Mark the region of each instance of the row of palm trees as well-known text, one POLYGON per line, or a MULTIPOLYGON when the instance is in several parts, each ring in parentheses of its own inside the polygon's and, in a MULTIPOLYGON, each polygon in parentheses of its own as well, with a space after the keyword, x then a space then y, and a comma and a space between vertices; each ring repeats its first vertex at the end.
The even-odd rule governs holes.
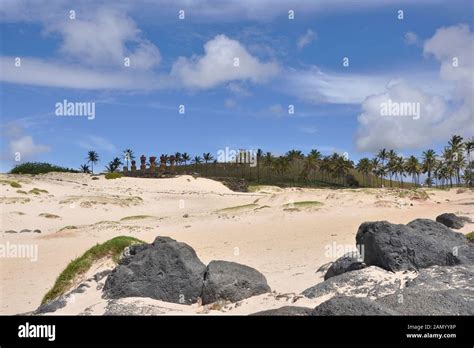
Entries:
MULTIPOLYGON (((382 149, 372 158, 361 158, 356 165, 345 155, 334 153, 328 156, 324 156, 316 149, 312 150, 306 155, 298 150, 291 150, 280 156, 275 156, 270 152, 264 153, 260 148, 256 152, 256 167, 247 166, 238 161, 239 153, 236 157, 236 162, 229 165, 239 170, 233 172, 235 175, 260 182, 279 181, 317 182, 346 186, 360 184, 355 177, 356 173, 364 186, 391 186, 395 185, 403 187, 406 182, 404 178, 411 177, 412 186, 421 186, 421 175, 426 174, 423 184, 430 187, 434 185, 441 187, 465 184, 472 187, 473 162, 470 158, 474 144, 472 140, 465 141, 460 135, 454 135, 439 156, 432 148, 422 152, 421 159, 414 156, 404 157, 393 150, 382 149), (266 175, 262 177, 262 168, 265 168, 266 175)), ((209 174, 207 164, 214 163, 212 176, 225 176, 230 174, 228 163, 218 165, 211 153, 204 153, 193 157, 186 152, 176 152, 174 156, 176 165, 192 166, 197 170, 203 165, 204 175, 209 174)), ((81 165, 81 171, 93 173, 94 165, 98 163, 100 157, 96 151, 88 151, 87 164, 81 165)), ((113 172, 119 170, 123 163, 120 158, 116 157, 106 165, 106 171, 113 172)), ((127 149, 122 152, 127 168, 130 161, 135 160, 135 154, 131 149, 127 149)), ((164 155, 167 163, 172 156, 164 155)))
POLYGON ((464 142, 462 137, 454 134, 442 152, 439 156, 433 149, 429 149, 423 152, 420 159, 412 155, 408 158, 404 158, 392 150, 381 149, 373 159, 363 158, 356 164, 356 169, 363 174, 365 185, 372 186, 371 178, 375 178, 377 187, 380 178, 380 185, 383 185, 383 180, 388 177, 390 186, 394 180, 398 182, 403 186, 403 178, 408 175, 415 186, 421 185, 420 178, 421 174, 427 174, 423 184, 430 187, 435 185, 444 187, 446 185, 453 186, 453 183, 460 185, 463 183, 468 186, 472 186, 473 174, 473 163, 470 158, 474 147, 474 141, 470 140, 464 142))

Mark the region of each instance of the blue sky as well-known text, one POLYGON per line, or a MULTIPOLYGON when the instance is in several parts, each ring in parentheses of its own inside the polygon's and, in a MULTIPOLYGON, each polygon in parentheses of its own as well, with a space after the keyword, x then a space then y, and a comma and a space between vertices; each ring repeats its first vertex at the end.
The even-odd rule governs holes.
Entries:
POLYGON ((342 1, 175 1, 5 1, 0 4, 1 55, 0 60, 1 136, 0 171, 7 171, 15 165, 15 153, 21 153, 21 161, 39 160, 76 168, 84 162, 88 149, 99 151, 101 167, 127 147, 146 155, 180 152, 199 154, 210 151, 216 157, 219 149, 261 149, 279 154, 293 148, 308 152, 315 147, 325 154, 344 151, 355 161, 383 147, 393 148, 403 154, 419 154, 420 150, 432 147, 439 151, 452 134, 473 136, 473 3, 469 1, 342 1), (421 117, 380 117, 379 105, 388 99, 400 102, 421 103, 421 117), (64 100, 72 102, 95 102, 95 118, 55 116, 55 104, 64 100), (131 67, 122 66, 125 57, 131 58, 131 67), (178 19, 179 10, 185 10, 186 19, 178 19), (295 10, 295 19, 288 19, 288 10, 295 10), (185 115, 178 114, 179 105, 185 105, 185 115), (16 57, 21 58, 21 67, 14 67, 16 57), (296 113, 288 114, 288 105, 293 105, 296 113), (233 66, 234 57, 239 57, 240 66, 233 66), (349 66, 343 67, 343 57, 349 58, 349 66), (459 60, 458 66, 452 67, 453 56, 459 60), (399 9, 403 11, 404 19, 397 19, 399 9), (75 10, 75 19, 69 18, 70 10, 75 10))

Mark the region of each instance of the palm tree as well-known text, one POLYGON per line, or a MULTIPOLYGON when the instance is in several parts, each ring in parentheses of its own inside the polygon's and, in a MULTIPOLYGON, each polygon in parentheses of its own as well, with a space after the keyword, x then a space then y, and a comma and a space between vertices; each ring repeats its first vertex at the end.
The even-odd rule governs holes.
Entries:
POLYGON ((80 169, 82 173, 90 173, 90 167, 86 164, 84 164, 80 166, 80 169))
POLYGON ((257 164, 256 162, 257 170, 257 182, 260 182, 260 161, 263 155, 263 151, 261 149, 257 149, 256 154, 256 158, 257 164))
POLYGON ((362 174, 364 180, 364 184, 367 185, 369 177, 369 174, 371 170, 371 161, 367 158, 361 158, 356 166, 356 170, 360 173, 362 174))
POLYGON ((461 136, 457 135, 453 135, 449 142, 448 143, 451 149, 453 158, 452 159, 452 164, 456 173, 457 184, 461 183, 460 182, 460 172, 463 166, 463 161, 459 161, 459 157, 463 156, 462 155, 464 145, 463 143, 463 139, 461 136))
POLYGON ((397 156, 395 160, 394 167, 395 173, 399 175, 400 177, 400 181, 402 189, 403 187, 403 178, 405 175, 405 162, 403 157, 401 156, 397 156))
POLYGON ((473 182, 471 175, 472 175, 472 171, 471 164, 472 164, 471 159, 471 153, 474 148, 474 140, 471 139, 470 141, 466 141, 464 144, 464 147, 467 153, 468 162, 468 166, 464 176, 468 178, 469 179, 465 181, 467 186, 472 186, 472 180, 473 182), (468 176, 465 175, 468 174, 468 176))
POLYGON ((193 160, 193 164, 197 165, 202 163, 202 158, 199 156, 195 156, 193 160))
POLYGON ((203 153, 203 158, 205 162, 205 164, 206 164, 214 159, 212 155, 209 153, 203 153))
POLYGON ((431 187, 433 182, 432 178, 432 174, 436 161, 436 152, 432 149, 428 149, 422 153, 422 163, 423 173, 427 173, 428 177, 426 181, 426 182, 430 188, 431 187))
POLYGON ((130 149, 127 149, 123 151, 123 156, 126 161, 126 165, 128 169, 129 161, 131 161, 135 159, 135 157, 134 152, 130 149))
POLYGON ((397 154, 394 150, 390 150, 387 154, 388 161, 386 167, 389 175, 390 187, 392 187, 392 177, 395 173, 394 168, 395 160, 397 156, 397 154))
POLYGON ((385 148, 380 150, 379 151, 377 155, 377 156, 381 163, 378 170, 381 178, 381 182, 383 185, 383 178, 385 175, 385 161, 387 158, 387 152, 385 148))
POLYGON ((406 161, 406 171, 412 176, 412 180, 416 187, 417 183, 418 185, 419 180, 419 176, 422 170, 421 166, 418 160, 415 156, 411 155, 406 161))
POLYGON ((186 152, 185 152, 181 154, 181 157, 184 162, 185 166, 187 164, 187 160, 188 162, 191 158, 190 155, 186 152))
POLYGON ((94 172, 94 164, 96 164, 99 160, 99 156, 97 152, 92 150, 87 152, 89 153, 88 154, 87 158, 88 162, 86 163, 91 163, 91 169, 92 175, 94 172))
POLYGON ((314 149, 312 149, 308 155, 307 158, 311 158, 310 163, 311 161, 311 168, 313 169, 314 173, 314 178, 316 181, 316 170, 319 168, 321 160, 322 155, 318 150, 314 149))
POLYGON ((180 152, 176 152, 174 156, 175 156, 175 162, 178 166, 182 161, 182 154, 180 152))
POLYGON ((114 172, 123 164, 121 160, 117 157, 115 157, 112 161, 111 160, 107 166, 106 165, 106 169, 109 173, 113 173, 114 172))
MULTIPOLYGON (((376 180, 376 185, 379 177, 380 177, 381 173, 380 167, 381 167, 380 161, 378 157, 374 157, 371 161, 372 174, 374 175, 376 180)), ((382 184, 382 179, 381 182, 382 184)))

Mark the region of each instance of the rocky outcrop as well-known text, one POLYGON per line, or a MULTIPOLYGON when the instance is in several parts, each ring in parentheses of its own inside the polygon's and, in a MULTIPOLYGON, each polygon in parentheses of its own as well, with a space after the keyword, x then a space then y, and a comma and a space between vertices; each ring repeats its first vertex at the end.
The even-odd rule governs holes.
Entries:
POLYGON ((326 280, 332 277, 348 272, 361 269, 367 267, 362 261, 360 255, 356 252, 351 252, 344 255, 331 264, 324 276, 325 281, 326 280))
POLYGON ((464 217, 461 217, 456 215, 452 213, 445 213, 436 217, 436 221, 450 228, 456 229, 460 229, 464 226, 465 222, 466 222, 470 221, 464 217))
POLYGON ((187 244, 178 242, 168 237, 157 237, 152 244, 146 245, 131 249, 130 256, 125 257, 121 264, 114 269, 105 282, 104 291, 105 296, 109 298, 136 297, 146 297, 175 303, 188 304, 196 302, 201 295, 206 267, 199 259, 193 249, 187 244))
POLYGON ((429 267, 433 265, 454 265, 463 263, 474 264, 474 248, 462 234, 454 232, 445 226, 432 220, 422 219, 417 219, 406 225, 398 225, 383 221, 363 223, 359 228, 356 237, 357 246, 363 246, 364 254, 364 262, 368 265, 374 265, 390 271, 413 270, 429 267))
POLYGON ((232 262, 224 261, 211 261, 207 267, 204 279, 204 285, 202 293, 202 300, 203 304, 207 304, 215 302, 219 300, 227 300, 232 302, 236 302, 246 298, 262 294, 271 291, 263 274, 252 268, 247 266, 232 262))

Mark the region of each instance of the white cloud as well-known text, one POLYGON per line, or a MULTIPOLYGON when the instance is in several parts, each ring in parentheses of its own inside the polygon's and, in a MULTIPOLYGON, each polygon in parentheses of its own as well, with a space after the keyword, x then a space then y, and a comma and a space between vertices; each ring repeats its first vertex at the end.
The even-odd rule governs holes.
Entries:
POLYGON ((445 141, 454 134, 471 137, 474 132, 474 112, 473 95, 474 75, 472 49, 474 45, 474 35, 465 24, 450 27, 438 29, 433 37, 424 42, 424 52, 426 56, 433 56, 441 62, 440 76, 444 83, 453 83, 455 87, 452 91, 453 106, 445 102, 444 98, 438 95, 430 95, 405 83, 397 83, 388 86, 385 92, 368 97, 362 105, 363 112, 359 117, 359 128, 356 135, 356 143, 359 150, 368 151, 374 151, 382 147, 397 149, 420 148, 431 144, 437 141, 445 141), (421 106, 421 114, 419 119, 415 120, 411 117, 381 116, 381 104, 389 100, 400 102, 419 102, 421 106), (459 66, 453 66, 454 57, 458 58, 459 66))
POLYGON ((404 40, 407 45, 414 45, 418 44, 420 40, 416 33, 412 32, 406 32, 404 36, 404 40))
POLYGON ((98 151, 103 150, 110 153, 117 153, 118 150, 116 146, 106 139, 102 137, 93 135, 88 135, 83 137, 78 143, 79 146, 87 150, 93 150, 98 151))
POLYGON ((306 70, 287 69, 282 82, 275 84, 287 93, 297 97, 301 100, 316 104, 360 104, 368 97, 372 95, 381 93, 385 91, 387 84, 396 80, 412 80, 415 87, 429 90, 430 93, 438 93, 449 97, 451 94, 452 84, 440 83, 439 78, 432 72, 409 71, 379 74, 375 73, 370 75, 364 74, 324 72, 317 67, 313 66, 306 70))
POLYGON ((169 85, 171 81, 167 77, 160 75, 154 75, 150 73, 124 70, 116 71, 106 71, 73 65, 67 65, 60 63, 35 58, 25 57, 21 57, 21 67, 15 67, 15 57, 5 57, 0 57, 0 80, 5 82, 39 86, 72 88, 83 89, 118 89, 133 90, 163 88, 169 85))
POLYGON ((93 66, 124 67, 124 58, 130 57, 130 68, 143 69, 149 69, 159 64, 161 57, 158 48, 150 42, 140 36, 140 31, 134 21, 129 17, 119 12, 109 8, 105 9, 101 8, 90 18, 83 18, 83 13, 78 14, 75 20, 68 19, 46 24, 46 31, 60 34, 63 40, 60 47, 60 52, 74 61, 93 66), (130 46, 134 46, 133 50, 130 46))
POLYGON ((10 148, 10 151, 13 156, 17 153, 19 153, 21 157, 21 160, 32 158, 37 155, 42 153, 49 152, 50 148, 49 146, 35 143, 31 136, 22 136, 22 137, 11 140, 9 144, 10 148))
POLYGON ((278 65, 274 62, 265 63, 250 55, 244 46, 237 41, 231 39, 224 35, 218 35, 204 45, 204 56, 195 56, 189 59, 181 56, 172 66, 171 76, 180 80, 184 86, 194 88, 210 88, 228 82, 238 80, 249 80, 256 83, 263 82, 276 74, 279 70, 278 65))
POLYGON ((24 161, 34 159, 38 154, 45 153, 50 151, 50 146, 36 143, 32 136, 25 133, 25 129, 22 124, 15 122, 7 123, 4 129, 2 129, 2 144, 4 140, 8 146, 0 156, 4 159, 13 162, 18 157, 15 155, 20 154, 19 161, 24 161))
POLYGON ((311 126, 302 126, 298 128, 299 131, 303 133, 310 134, 316 134, 318 131, 317 127, 311 126))
POLYGON ((316 32, 315 32, 310 29, 308 29, 306 33, 299 38, 297 42, 297 46, 300 50, 301 49, 313 42, 313 41, 317 39, 317 35, 316 32))

